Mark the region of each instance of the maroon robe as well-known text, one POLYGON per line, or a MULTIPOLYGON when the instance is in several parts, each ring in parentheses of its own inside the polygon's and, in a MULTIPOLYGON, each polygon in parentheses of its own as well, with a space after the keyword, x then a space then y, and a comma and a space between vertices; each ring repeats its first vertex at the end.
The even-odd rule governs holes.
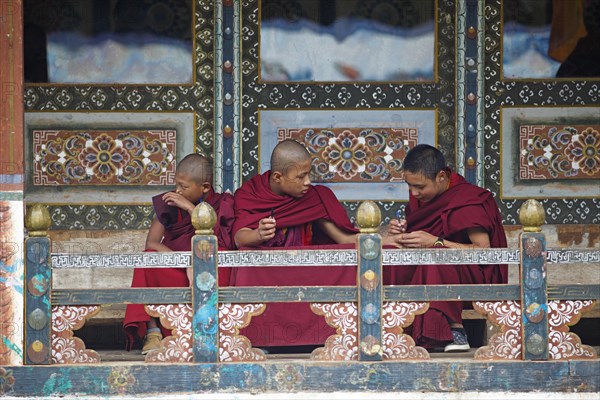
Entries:
MULTIPOLYGON (((507 241, 498 207, 491 192, 469 183, 460 175, 452 172, 449 189, 428 203, 422 202, 410 195, 409 202, 406 212, 407 232, 424 231, 452 242, 471 244, 467 232, 471 228, 483 228, 490 236, 490 248, 507 248, 507 241)), ((395 267, 384 272, 384 284, 429 285, 462 284, 490 284, 507 283, 507 265, 420 265, 395 267)), ((459 301, 446 302, 432 301, 426 314, 416 316, 412 328, 412 335, 417 344, 429 347, 453 340, 448 319, 453 322, 462 323, 463 302, 459 301)))
MULTIPOLYGON (((344 208, 329 188, 322 186, 312 186, 302 198, 296 198, 274 194, 270 188, 269 182, 270 170, 265 173, 254 177, 237 190, 234 197, 235 219, 232 236, 242 228, 255 229, 261 219, 269 217, 273 211, 277 226, 275 237, 257 248, 309 249, 313 244, 315 248, 354 248, 354 244, 346 245, 332 245, 333 241, 311 223, 319 219, 327 219, 344 231, 351 233, 357 232, 348 217, 344 208)), ((323 317, 315 315, 310 309, 308 303, 270 303, 262 315, 253 317, 249 326, 242 330, 241 334, 247 336, 254 346, 283 346, 323 344, 326 338, 335 333, 334 329, 328 326, 323 317)), ((341 267, 298 267, 232 268, 230 286, 302 286, 356 285, 356 268, 341 267)))
MULTIPOLYGON (((178 207, 168 205, 162 200, 164 193, 152 198, 155 213, 158 220, 165 228, 162 243, 173 251, 191 251, 191 240, 195 233, 195 229, 191 223, 191 217, 189 213, 183 211, 178 207)), ((131 287, 190 287, 185 268, 135 268, 131 287)), ((225 250, 232 249, 231 230, 233 223, 233 197, 230 193, 217 194, 211 189, 205 201, 212 206, 217 215, 217 223, 213 231, 217 237, 219 250, 225 250)), ((138 304, 131 304, 127 306, 123 325, 127 334, 127 348, 130 349, 135 336, 144 337, 146 333, 146 323, 151 319, 144 309, 144 305, 138 304)), ((219 286, 227 286, 229 282, 230 268, 219 268, 219 286)), ((171 332, 161 327, 163 336, 168 336, 171 332)))

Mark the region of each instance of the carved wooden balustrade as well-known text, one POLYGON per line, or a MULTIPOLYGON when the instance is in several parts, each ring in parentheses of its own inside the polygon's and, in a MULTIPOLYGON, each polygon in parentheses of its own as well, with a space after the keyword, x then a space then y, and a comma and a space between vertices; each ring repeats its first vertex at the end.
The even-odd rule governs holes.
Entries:
POLYGON ((234 387, 258 390, 309 390, 328 378, 335 389, 428 390, 505 390, 507 379, 513 389, 533 390, 535 381, 520 375, 524 369, 548 379, 561 390, 598 391, 599 362, 593 348, 583 344, 569 329, 600 297, 600 285, 547 285, 546 263, 600 262, 600 250, 547 250, 544 235, 538 231, 544 216, 527 211, 536 204, 527 202, 520 212, 524 226, 519 249, 483 249, 475 250, 427 249, 420 250, 382 249, 380 236, 375 232, 380 223, 379 211, 373 203, 365 202, 359 210, 358 222, 361 229, 356 250, 250 251, 217 251, 216 238, 211 235, 215 212, 203 202, 195 211, 192 220, 197 230, 189 252, 122 254, 50 254, 50 240, 42 232, 48 228, 41 223, 28 226, 32 233, 26 242, 25 366, 9 371, 13 380, 19 373, 22 379, 40 379, 56 388, 50 393, 145 393, 158 386, 131 365, 105 366, 98 354, 73 335, 103 304, 130 303, 146 304, 147 312, 172 331, 172 335, 163 339, 160 348, 147 354, 144 373, 160 373, 163 380, 183 374, 194 374, 183 385, 193 391, 213 390, 234 387), (463 364, 430 360, 429 353, 404 332, 416 315, 424 313, 433 300, 472 301, 474 308, 499 328, 486 345, 476 350, 473 361, 463 364), (267 359, 262 350, 256 348, 239 332, 271 302, 306 302, 337 331, 323 346, 313 351, 309 360, 291 364, 267 359), (51 290, 52 268, 139 268, 186 267, 192 265, 194 280, 190 288, 71 289, 51 290), (501 264, 520 265, 520 284, 508 285, 382 286, 382 266, 417 264, 501 264), (218 287, 218 267, 283 266, 345 266, 356 269, 356 286, 284 287, 218 287), (82 378, 69 377, 69 389, 59 389, 47 369, 35 370, 36 365, 55 365, 49 369, 84 363, 89 369, 78 369, 82 378), (86 389, 82 379, 93 376, 108 384, 86 389), (340 364, 331 361, 344 362, 344 373, 339 375, 340 364), (426 361, 427 368, 409 361, 426 361), (570 362, 568 369, 555 362, 570 362), (519 361, 515 364, 499 361, 519 361))

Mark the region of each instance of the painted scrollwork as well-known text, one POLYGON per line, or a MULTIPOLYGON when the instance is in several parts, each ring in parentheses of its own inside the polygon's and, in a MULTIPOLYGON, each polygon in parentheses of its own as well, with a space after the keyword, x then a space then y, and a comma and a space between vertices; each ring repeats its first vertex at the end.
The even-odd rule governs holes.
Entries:
POLYGON ((246 337, 239 334, 239 330, 249 325, 252 317, 262 314, 266 309, 266 304, 238 304, 224 303, 219 305, 219 361, 224 362, 261 361, 266 360, 266 354, 261 350, 256 348, 252 348, 250 340, 246 337))
POLYGON ((421 360, 430 358, 426 349, 415 345, 414 340, 408 335, 403 333, 403 328, 412 324, 416 315, 425 313, 429 307, 429 303, 425 302, 384 302, 382 314, 383 326, 383 358, 392 360, 399 359, 421 360))
MULTIPOLYGON (((580 301, 561 300, 548 302, 549 350, 549 358, 557 360, 597 358, 597 354, 591 346, 582 345, 579 336, 569 331, 568 327, 577 323, 582 313, 593 308, 595 302, 591 300, 580 301)), ((493 360, 498 359, 518 359, 522 358, 521 315, 521 309, 520 302, 514 301, 505 301, 503 302, 474 302, 474 307, 480 314, 487 314, 490 321, 500 327, 500 331, 489 340, 488 346, 481 347, 475 354, 475 359, 493 360)))
POLYGON ((193 362, 192 334, 191 331, 192 320, 191 322, 192 309, 190 304, 170 304, 168 305, 146 305, 145 309, 148 314, 153 317, 159 317, 162 325, 166 328, 172 330, 172 335, 162 339, 160 349, 152 350, 146 355, 145 362, 193 362))
POLYGON ((591 300, 587 300, 565 301, 550 301, 548 305, 549 307, 549 357, 556 360, 575 359, 584 359, 597 358, 597 352, 590 346, 581 344, 580 338, 575 334, 569 331, 569 327, 577 323, 580 319, 581 313, 593 309, 595 301, 591 300))
POLYGON ((326 339, 325 346, 315 349, 311 355, 311 360, 334 360, 343 361, 358 360, 358 322, 357 324, 358 312, 357 307, 355 303, 345 302, 347 303, 311 303, 310 307, 315 314, 324 316, 326 321, 331 327, 336 328, 336 333, 326 339))
POLYGON ((51 352, 51 363, 58 364, 100 363, 100 357, 96 351, 86 349, 85 344, 81 339, 73 336, 73 331, 79 329, 84 326, 86 320, 95 315, 100 311, 100 306, 52 306, 52 313, 51 352))
POLYGON ((521 328, 521 310, 520 303, 515 301, 483 302, 477 301, 472 303, 475 310, 481 314, 487 315, 490 322, 499 327, 499 331, 490 338, 487 346, 483 346, 476 351, 474 358, 481 360, 513 360, 521 358, 522 351, 521 328))

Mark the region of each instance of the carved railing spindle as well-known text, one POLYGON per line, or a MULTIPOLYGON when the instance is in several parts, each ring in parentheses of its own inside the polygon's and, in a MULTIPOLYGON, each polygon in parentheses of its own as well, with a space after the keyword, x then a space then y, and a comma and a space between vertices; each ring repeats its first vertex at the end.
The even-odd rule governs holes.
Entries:
POLYGON ((546 240, 544 235, 541 231, 541 226, 544 222, 545 214, 541 205, 536 200, 527 200, 520 209, 520 220, 523 225, 524 231, 520 236, 521 264, 521 290, 522 346, 523 350, 522 355, 523 360, 548 360, 548 337, 549 333, 548 324, 547 279, 545 249, 546 251, 546 240))
POLYGON ((359 361, 381 361, 383 357, 382 334, 382 271, 381 248, 381 237, 377 232, 381 219, 380 209, 373 201, 365 201, 359 207, 357 213, 357 220, 361 233, 358 237, 357 256, 358 263, 357 274, 358 298, 358 310, 359 324, 358 328, 359 356, 359 361))
POLYGON ((218 242, 213 230, 216 223, 216 214, 213 208, 206 202, 201 202, 194 210, 192 214, 192 223, 197 233, 192 239, 192 268, 193 272, 191 285, 192 291, 192 334, 194 362, 212 363, 219 362, 219 344, 218 297, 218 281, 217 256, 218 242))
POLYGON ((50 364, 51 358, 51 346, 50 342, 51 334, 51 309, 50 290, 51 286, 50 251, 50 240, 47 235, 47 231, 50 226, 50 216, 46 207, 41 204, 37 204, 28 209, 25 222, 30 237, 25 240, 25 281, 26 285, 25 306, 25 364, 50 364))

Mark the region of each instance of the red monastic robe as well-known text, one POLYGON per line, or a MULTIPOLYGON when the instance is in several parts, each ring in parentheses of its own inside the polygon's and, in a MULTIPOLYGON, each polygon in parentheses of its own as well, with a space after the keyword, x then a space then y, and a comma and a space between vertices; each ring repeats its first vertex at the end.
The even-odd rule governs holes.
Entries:
MULTIPOLYGON (((452 172, 449 189, 428 203, 421 202, 411 195, 406 212, 407 232, 423 231, 450 241, 467 244, 471 243, 466 231, 471 228, 482 228, 489 234, 491 248, 504 248, 508 246, 500 214, 492 193, 484 189, 469 183, 460 175, 452 172)), ((420 265, 396 267, 384 271, 384 284, 429 285, 460 284, 490 284, 507 283, 507 265, 420 265)), ((445 302, 435 301, 430 303, 429 310, 423 315, 416 316, 412 328, 412 336, 418 344, 428 347, 453 340, 448 320, 461 323, 461 315, 464 303, 460 301, 445 302)))
MULTIPOLYGON (((165 230, 162 243, 173 251, 191 251, 191 240, 195 233, 195 230, 191 223, 191 216, 177 207, 167 205, 162 199, 164 193, 151 198, 157 219, 164 226, 165 230)), ((189 281, 187 277, 185 268, 138 268, 133 271, 132 287, 189 287, 189 281)), ((213 231, 217 237, 219 250, 225 250, 232 249, 231 230, 233 223, 233 196, 228 193, 218 194, 211 190, 205 201, 212 206, 217 215, 217 223, 213 231)), ((144 309, 144 305, 136 304, 127 305, 124 321, 124 327, 127 334, 128 350, 132 345, 134 336, 144 337, 146 332, 146 323, 150 318, 144 309)), ((219 286, 228 286, 230 272, 229 268, 219 268, 219 286)), ((169 331, 161 327, 164 336, 170 335, 169 331)))
MULTIPOLYGON (((332 248, 353 248, 354 245, 332 245, 333 241, 311 223, 322 218, 331 221, 342 230, 351 233, 357 232, 348 217, 344 208, 329 188, 322 186, 312 186, 302 198, 296 198, 274 194, 270 188, 269 182, 270 171, 254 177, 237 190, 234 197, 235 219, 232 236, 241 228, 255 229, 261 219, 268 217, 273 211, 277 226, 276 236, 258 248, 308 249, 317 244, 319 249, 332 248)), ((328 326, 323 317, 315 315, 310 309, 308 303, 271 303, 262 315, 253 317, 250 325, 240 332, 249 338, 254 346, 283 346, 323 344, 326 338, 335 333, 334 329, 328 326)), ((297 267, 233 268, 230 282, 230 286, 299 286, 356 285, 356 269, 344 267, 320 267, 297 267)))

